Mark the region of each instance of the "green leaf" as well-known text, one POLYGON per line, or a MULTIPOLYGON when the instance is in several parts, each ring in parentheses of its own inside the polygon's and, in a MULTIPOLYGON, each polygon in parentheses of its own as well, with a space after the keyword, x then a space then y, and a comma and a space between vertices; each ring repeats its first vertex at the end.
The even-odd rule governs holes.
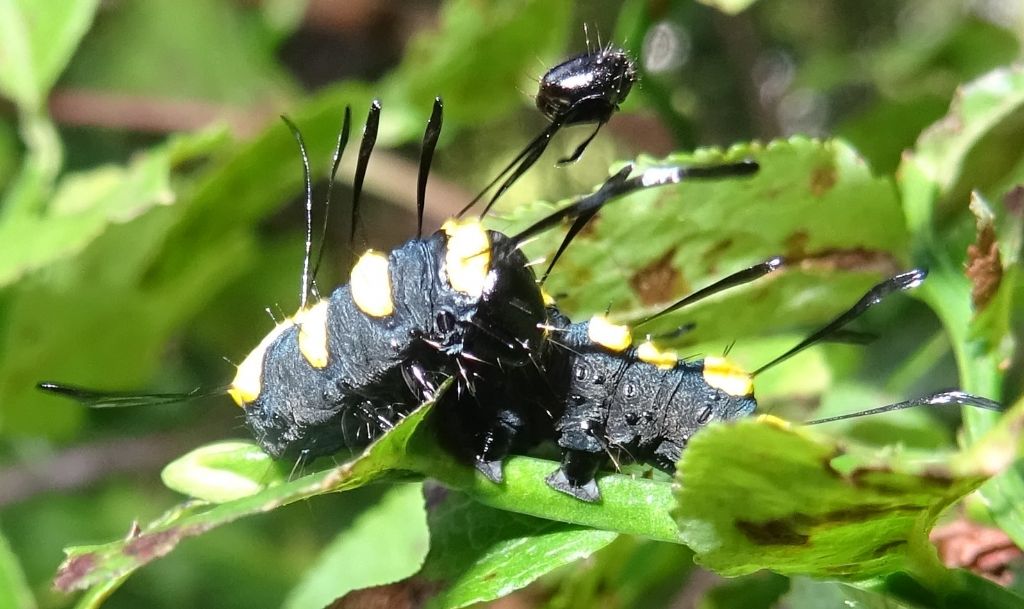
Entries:
POLYGON ((297 609, 311 607, 324 607, 351 590, 390 583, 412 575, 423 563, 430 542, 422 493, 422 484, 403 484, 389 491, 379 503, 360 516, 325 548, 315 564, 306 571, 303 579, 291 593, 283 605, 285 609, 297 609))
POLYGON ((678 528, 669 513, 673 505, 671 485, 666 481, 650 480, 628 475, 608 474, 598 477, 603 500, 598 504, 586 503, 552 489, 543 480, 559 466, 557 462, 527 457, 511 457, 503 463, 504 482, 496 485, 474 469, 458 463, 438 446, 429 428, 413 437, 407 467, 439 481, 451 488, 461 490, 480 503, 508 511, 606 530, 636 535, 660 541, 679 542, 678 528))
POLYGON ((735 15, 744 11, 754 4, 758 0, 698 0, 703 4, 713 7, 724 13, 731 15, 735 15))
POLYGON ((186 495, 212 503, 223 503, 250 496, 287 480, 291 467, 283 461, 276 461, 251 442, 239 441, 225 441, 201 447, 173 461, 162 469, 161 478, 167 487, 186 495))
POLYGON ((650 541, 628 535, 620 535, 614 541, 571 569, 560 570, 544 581, 545 588, 554 590, 546 607, 553 609, 585 609, 602 606, 633 607, 670 607, 695 569, 692 552, 683 545, 650 541))
POLYGON ((87 171, 67 175, 60 183, 44 214, 6 216, 0 226, 0 240, 8 245, 0 254, 0 286, 9 285, 25 274, 67 257, 77 254, 106 230, 109 225, 126 223, 155 207, 170 205, 176 201, 170 182, 175 166, 205 154, 224 141, 222 129, 172 138, 167 144, 147 150, 125 167, 108 165, 87 171))
POLYGON ((0 0, 0 95, 11 98, 19 108, 19 128, 26 151, 19 174, 0 201, 0 218, 38 209, 47 198, 62 164, 63 151, 56 129, 46 114, 45 102, 49 91, 92 22, 99 0, 0 0))
POLYGON ((981 484, 985 478, 984 472, 955 472, 948 462, 915 460, 891 450, 875 454, 859 452, 832 440, 762 418, 729 425, 713 425, 693 438, 679 465, 678 519, 684 542, 696 551, 698 562, 727 576, 741 575, 765 568, 787 575, 803 575, 847 581, 863 581, 897 571, 909 571, 931 577, 941 568, 926 535, 943 509, 981 484))
MULTIPOLYGON (((1024 69, 1017 67, 995 70, 959 89, 946 116, 922 134, 914 150, 905 155, 898 174, 902 197, 915 248, 933 269, 919 293, 943 322, 956 358, 964 390, 995 398, 1002 393, 1003 364, 1014 350, 1015 339, 1006 320, 1012 309, 1013 286, 1019 272, 1011 266, 1005 276, 1005 286, 986 310, 977 315, 972 306, 971 283, 963 271, 963 251, 953 247, 939 223, 939 211, 960 212, 961 221, 965 218, 970 190, 1002 187, 1005 180, 1019 174, 1019 141, 1024 135, 1024 69)), ((1017 467, 981 489, 998 524, 1020 545, 1024 540, 1024 468, 1017 467)), ((996 423, 994 414, 969 410, 964 414, 967 443, 977 440, 996 423)), ((1003 218, 1006 228, 994 226, 995 235, 1013 240, 1012 219, 1003 218)), ((975 209, 982 208, 980 194, 975 209)))
POLYGON ((784 606, 794 609, 820 609, 824 607, 848 607, 852 609, 909 609, 907 605, 874 593, 836 582, 820 581, 802 577, 792 578, 789 592, 783 596, 781 600, 784 606))
POLYGON ((402 64, 382 83, 384 92, 380 96, 388 107, 399 107, 397 122, 393 116, 381 130, 396 131, 409 137, 423 132, 422 120, 415 111, 426 107, 435 96, 443 94, 445 102, 445 127, 476 123, 506 114, 514 107, 529 99, 508 92, 531 87, 523 76, 532 72, 538 77, 538 61, 543 65, 563 50, 571 27, 576 27, 572 20, 572 3, 566 0, 518 0, 482 3, 471 0, 450 0, 444 4, 438 31, 418 36, 411 41, 402 64))
MULTIPOLYGON (((698 181, 652 189, 607 205, 560 259, 547 288, 571 314, 582 316, 612 310, 618 319, 635 320, 727 274, 777 255, 786 255, 790 267, 770 278, 728 291, 644 327, 653 335, 673 330, 685 322, 696 322, 696 329, 686 337, 696 343, 711 339, 724 341, 764 334, 766 329, 815 324, 837 313, 883 275, 905 266, 907 238, 895 191, 889 180, 874 177, 856 153, 843 142, 794 138, 765 144, 735 145, 727 151, 705 149, 655 160, 640 158, 637 169, 666 164, 707 164, 753 158, 762 169, 753 177, 698 181), (822 294, 823 276, 827 278, 828 294, 822 294)), ((513 209, 510 221, 498 225, 511 231, 531 223, 552 208, 534 205, 513 209)), ((533 258, 552 254, 562 236, 551 230, 528 247, 533 258)))
MULTIPOLYGON (((258 261, 253 227, 299 189, 303 176, 294 141, 282 124, 272 123, 258 138, 231 149, 221 130, 174 137, 165 145, 142 155, 128 168, 106 168, 85 174, 79 187, 71 177, 57 212, 8 216, 0 225, 0 231, 26 248, 4 248, 7 264, 0 272, 10 277, 44 265, 47 272, 28 274, 26 280, 2 293, 4 304, 0 309, 5 347, 0 349, 0 424, 4 431, 68 437, 85 415, 79 405, 39 394, 33 387, 43 374, 50 379, 106 388, 133 388, 149 381, 170 336, 234 279, 258 261), (122 181, 114 184, 110 177, 120 173, 122 181), (4 226, 23 226, 25 233, 4 226), (68 335, 78 338, 69 345, 68 335)), ((360 87, 346 87, 312 99, 292 116, 307 132, 306 142, 313 157, 328 161, 344 102, 363 92, 360 87)), ((252 344, 256 342, 259 326, 252 326, 252 344)))
MULTIPOLYGON (((70 87, 181 100, 216 102, 253 106, 278 102, 291 91, 289 76, 275 60, 272 47, 261 38, 261 31, 248 23, 250 9, 212 0, 149 0, 119 5, 118 10, 105 13, 100 26, 85 40, 68 69, 63 82, 70 87), (124 53, 125 40, 132 40, 132 53, 124 53)), ((206 111, 224 113, 224 109, 210 105, 206 111)))
POLYGON ((913 168, 914 174, 927 183, 928 187, 919 191, 923 196, 910 196, 905 187, 904 202, 912 228, 931 216, 933 205, 937 199, 946 211, 960 209, 970 189, 984 188, 994 183, 1020 160, 1016 145, 1024 130, 1024 69, 1018 66, 995 70, 959 88, 946 116, 922 133, 911 153, 905 155, 899 174, 905 182, 909 166, 913 168))
POLYGON ((1022 398, 988 429, 986 433, 968 446, 958 458, 955 465, 963 471, 979 471, 988 476, 997 476, 1004 473, 1016 463, 1024 452, 1024 436, 1020 427, 1024 422, 1024 398, 1022 398))
POLYGON ((996 584, 965 572, 942 568, 927 535, 941 511, 992 476, 1003 474, 1016 460, 1024 440, 1024 400, 1005 415, 997 427, 969 449, 958 454, 916 453, 894 449, 871 451, 796 429, 769 416, 728 425, 713 425, 694 438, 679 464, 678 517, 684 541, 697 552, 697 561, 726 575, 738 575, 766 568, 781 573, 850 582, 918 605, 942 607, 974 606, 1015 607, 1024 600, 996 584))
POLYGON ((352 490, 384 477, 402 464, 409 438, 430 408, 425 405, 407 417, 355 459, 342 465, 317 472, 289 482, 270 487, 254 495, 213 506, 203 505, 190 505, 145 527, 140 531, 133 531, 126 539, 97 546, 72 547, 66 550, 67 558, 58 570, 53 584, 60 590, 67 591, 105 585, 112 580, 122 577, 174 549, 181 540, 199 535, 240 518, 261 513, 324 493, 352 490))
POLYGON ((746 609, 769 609, 777 606, 779 600, 790 587, 790 579, 765 571, 761 571, 745 576, 727 580, 707 593, 701 604, 701 609, 730 609, 736 607, 742 607, 746 609))
POLYGON ((431 549, 421 574, 423 578, 443 587, 430 606, 447 609, 453 609, 502 597, 526 585, 552 570, 588 556, 617 538, 615 533, 509 513, 485 507, 463 495, 453 493, 430 514, 431 549))
POLYGON ((2 292, 5 303, 0 315, 8 331, 1 337, 6 347, 0 351, 0 425, 5 432, 39 433, 54 437, 67 436, 84 415, 79 405, 39 394, 33 387, 44 373, 52 379, 104 387, 123 386, 141 382, 139 374, 154 363, 173 324, 210 295, 210 287, 242 259, 239 240, 226 235, 217 251, 193 248, 192 265, 166 282, 146 280, 145 270, 159 254, 165 232, 175 221, 177 194, 170 185, 176 166, 223 144, 221 132, 175 137, 166 145, 141 155, 127 168, 108 166, 66 177, 47 211, 40 214, 11 214, 0 220, 0 239, 12 246, 0 253, 0 275, 6 283, 23 276, 21 283, 8 285, 2 292), (68 336, 77 336, 70 346, 68 336))
POLYGON ((26 112, 40 109, 50 88, 66 65, 82 37, 91 25, 99 0, 0 0, 0 93, 14 100, 26 112))
POLYGON ((28 585, 16 555, 14 554, 5 537, 0 532, 0 609, 34 609, 36 604, 28 585))

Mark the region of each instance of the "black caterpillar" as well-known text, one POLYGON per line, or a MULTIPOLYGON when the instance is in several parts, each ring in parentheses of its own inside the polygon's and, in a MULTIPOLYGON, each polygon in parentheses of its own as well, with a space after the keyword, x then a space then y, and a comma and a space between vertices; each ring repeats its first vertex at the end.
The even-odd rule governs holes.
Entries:
MULTIPOLYGON (((599 501, 600 495, 594 476, 606 462, 641 462, 671 473, 692 436, 713 421, 727 421, 751 415, 756 408, 753 380, 758 374, 818 342, 839 336, 845 326, 891 293, 917 287, 928 273, 918 269, 893 276, 874 286, 850 308, 787 351, 750 373, 721 356, 688 361, 648 340, 634 346, 631 328, 610 323, 603 315, 575 325, 553 307, 548 309, 557 330, 553 339, 557 361, 551 368, 561 384, 565 409, 556 424, 556 437, 563 454, 561 466, 546 479, 550 487, 589 502, 599 501)), ((868 410, 806 423, 814 424, 919 406, 956 404, 998 410, 1002 407, 992 400, 956 391, 947 391, 868 410)), ((773 272, 785 266, 782 258, 774 258, 720 280, 641 321, 638 325, 718 292, 773 272)))
MULTIPOLYGON (((634 176, 631 166, 622 169, 597 190, 513 236, 483 229, 478 219, 452 219, 433 235, 412 240, 386 255, 370 250, 353 265, 350 283, 310 306, 307 295, 317 293, 312 257, 312 198, 309 165, 299 130, 289 123, 302 151, 307 191, 307 233, 300 312, 276 326, 244 360, 227 391, 244 410, 246 421, 259 445, 273 456, 303 460, 365 445, 426 399, 433 398, 442 381, 452 376, 455 385, 439 397, 434 418, 443 444, 496 482, 501 480, 501 461, 509 454, 553 438, 563 448, 563 464, 547 481, 553 488, 591 502, 600 498, 593 475, 610 458, 628 458, 671 471, 692 432, 711 421, 746 416, 755 408, 750 376, 724 360, 683 361, 647 342, 633 348, 629 330, 600 318, 574 325, 552 303, 547 303, 519 245, 525 240, 570 218, 575 221, 551 265, 583 225, 606 203, 631 192, 690 179, 749 175, 758 169, 752 161, 706 167, 653 168, 634 176)), ((586 87, 560 91, 551 124, 487 188, 511 171, 491 202, 536 161, 553 133, 567 123, 607 121, 635 79, 635 71, 624 53, 604 50, 574 58, 551 71, 562 85, 584 72, 586 87)), ((184 395, 117 395, 43 382, 40 387, 99 407, 183 399, 184 395)), ((421 228, 427 178, 442 119, 442 104, 438 98, 423 138, 417 203, 421 228)), ((367 121, 358 158, 352 214, 354 232, 362 181, 376 137, 381 105, 374 101, 367 121)), ((773 270, 779 265, 766 263, 725 279, 665 311, 773 270)), ((947 392, 930 399, 993 407, 993 401, 947 392)), ((349 131, 350 113, 346 110, 331 173, 332 184, 349 131)), ((793 352, 830 334, 828 327, 799 345, 793 352)), ((902 289, 900 276, 881 285, 902 289)), ((596 131, 572 155, 578 158, 596 131)))
MULTIPOLYGON (((350 281, 326 298, 307 306, 310 293, 317 294, 312 258, 312 199, 310 169, 302 138, 295 126, 286 120, 302 151, 307 197, 307 234, 299 312, 278 324, 243 361, 227 391, 244 410, 247 423, 261 447, 275 457, 306 459, 364 445, 430 396, 444 378, 456 377, 453 397, 441 400, 438 409, 450 422, 443 427, 450 446, 493 479, 501 478, 500 461, 519 442, 550 435, 552 410, 529 404, 547 379, 543 371, 550 346, 545 337, 547 320, 543 296, 518 245, 524 240, 565 220, 593 214, 605 203, 630 191, 698 178, 750 173, 755 167, 748 162, 717 167, 651 170, 632 178, 624 170, 597 192, 551 215, 514 237, 484 229, 478 219, 448 221, 435 235, 414 239, 388 254, 368 250, 354 265, 350 281)), ((608 119, 636 76, 624 53, 607 50, 575 58, 551 71, 538 97, 553 119, 544 133, 544 143, 561 125, 608 119), (574 78, 582 85, 576 93, 564 81, 574 78), (558 84, 556 105, 548 89, 558 84)), ((98 406, 125 405, 183 399, 183 395, 114 395, 45 382, 41 388, 98 406)), ((374 101, 365 124, 354 181, 352 227, 357 225, 361 186, 376 138, 381 106, 374 101)), ((442 103, 437 99, 424 136, 417 199, 421 223, 430 164, 442 123, 442 103)), ((351 117, 347 109, 335 153, 331 185, 349 134, 351 117)), ((543 150, 530 143, 530 165, 543 150)), ((506 187, 523 172, 518 170, 502 185, 506 187)))

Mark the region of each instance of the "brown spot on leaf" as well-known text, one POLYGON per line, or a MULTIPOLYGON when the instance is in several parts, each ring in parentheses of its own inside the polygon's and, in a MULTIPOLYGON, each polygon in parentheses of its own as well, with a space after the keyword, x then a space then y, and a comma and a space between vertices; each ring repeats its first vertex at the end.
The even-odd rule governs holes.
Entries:
POLYGON ((805 231, 800 230, 792 233, 785 241, 785 256, 789 267, 830 272, 841 271, 872 271, 884 274, 894 274, 902 268, 899 262, 888 252, 857 247, 847 248, 827 248, 814 251, 808 250, 809 234, 805 231))
POLYGON ((799 230, 786 240, 786 259, 789 267, 825 272, 848 271, 868 271, 889 275, 897 273, 902 267, 898 261, 888 252, 857 247, 851 248, 829 248, 813 251, 807 251, 808 234, 799 230))
POLYGON ((794 513, 786 517, 759 522, 740 520, 736 520, 736 527, 753 543, 760 545, 804 545, 809 543, 814 528, 846 525, 871 521, 884 516, 895 515, 905 515, 912 516, 922 511, 919 506, 909 504, 899 505, 877 504, 866 504, 817 514, 794 513))
POLYGON ((720 257, 730 248, 733 242, 733 238, 725 238, 720 240, 710 247, 702 256, 702 260, 708 270, 709 274, 713 275, 717 273, 718 266, 720 257))
MULTIPOLYGON (((143 565, 170 552, 184 538, 201 534, 212 528, 208 525, 190 525, 170 528, 149 533, 132 530, 120 552, 131 558, 137 567, 143 565)), ((54 581, 54 585, 57 589, 65 592, 84 587, 91 584, 88 578, 100 564, 97 553, 89 553, 70 558, 60 567, 54 581)))
POLYGON ((967 251, 967 264, 965 273, 971 283, 971 294, 972 302, 976 311, 983 310, 998 290, 1003 274, 1003 270, 995 232, 991 223, 983 223, 979 222, 979 226, 975 243, 968 246, 967 251))
POLYGON ((806 256, 806 248, 809 241, 809 235, 806 231, 798 230, 787 237, 785 241, 786 254, 786 258, 790 260, 798 260, 806 256))
MULTIPOLYGON (((859 488, 869 489, 880 494, 896 496, 906 495, 908 488, 905 484, 893 484, 886 482, 884 478, 875 475, 891 473, 891 469, 884 467, 861 467, 851 472, 848 477, 849 481, 855 486, 859 488)), ((915 479, 916 484, 925 484, 940 489, 946 489, 953 485, 955 481, 948 471, 936 468, 921 471, 915 479)))
POLYGON ((680 272, 671 264, 676 250, 673 248, 660 258, 634 273, 630 280, 630 284, 642 304, 649 306, 665 302, 678 293, 677 289, 681 276, 680 272))
POLYGON ((905 514, 913 514, 921 511, 919 506, 906 504, 905 505, 866 504, 855 507, 830 511, 816 517, 812 520, 813 524, 846 523, 852 523, 869 521, 886 515, 905 514))
POLYGON ((883 495, 889 495, 900 496, 906 493, 906 488, 898 485, 888 484, 880 480, 873 479, 871 475, 883 472, 888 472, 892 470, 880 468, 859 468, 852 471, 846 478, 857 488, 868 489, 883 495))
POLYGON ((737 520, 735 524, 737 529, 753 543, 757 545, 806 545, 809 541, 809 536, 794 530, 795 523, 790 519, 776 519, 763 522, 757 522, 742 520, 737 520))
MULTIPOLYGON (((577 237, 581 237, 585 238, 595 237, 598 230, 598 227, 602 221, 602 217, 598 215, 589 220, 578 233, 577 237)), ((567 224, 571 224, 571 222, 567 222, 567 224)))
POLYGON ((59 568, 53 582, 53 586, 58 590, 62 592, 69 592, 80 587, 80 581, 91 573, 97 564, 97 560, 95 554, 90 552, 76 556, 69 557, 59 568))
POLYGON ((1024 216, 1024 185, 1017 185, 1014 187, 1004 196, 1003 201, 1005 208, 1009 214, 1017 217, 1024 216))
POLYGON ((950 471, 945 466, 934 466, 925 468, 919 475, 918 479, 930 485, 945 489, 951 487, 956 481, 950 471))
POLYGON ((832 165, 824 165, 816 168, 812 171, 809 185, 811 193, 817 197, 824 196, 837 182, 836 166, 832 165))
POLYGON ((876 558, 881 558, 893 552, 897 549, 908 544, 907 540, 895 540, 878 546, 872 550, 871 554, 876 558))
POLYGON ((831 454, 824 458, 822 462, 823 467, 829 475, 840 479, 844 477, 844 475, 832 465, 833 461, 838 458, 844 456, 847 452, 846 450, 840 447, 835 447, 831 453, 831 454))
POLYGON ((208 526, 193 525, 181 527, 174 527, 150 533, 144 533, 135 537, 125 544, 122 550, 123 553, 136 559, 141 563, 145 563, 169 553, 183 538, 198 535, 208 530, 208 526))

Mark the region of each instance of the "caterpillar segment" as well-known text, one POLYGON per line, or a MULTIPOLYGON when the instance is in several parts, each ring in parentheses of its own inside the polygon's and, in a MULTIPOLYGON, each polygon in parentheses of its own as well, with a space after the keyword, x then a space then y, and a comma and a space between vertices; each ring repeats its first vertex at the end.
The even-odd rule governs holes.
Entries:
MULTIPOLYGON (((590 503, 601 500, 596 475, 607 463, 640 462, 671 473, 693 435, 713 421, 729 421, 751 415, 757 407, 754 389, 754 377, 814 344, 840 336, 845 326, 891 294, 918 286, 927 276, 924 270, 914 270, 885 279, 865 293, 852 307, 767 364, 750 373, 727 358, 710 356, 688 361, 648 340, 634 346, 632 328, 614 324, 601 315, 580 323, 573 323, 553 305, 549 305, 549 316, 555 327, 552 341, 556 346, 549 369, 559 380, 564 411, 556 423, 556 440, 562 451, 561 465, 545 479, 551 488, 590 503)), ((995 401, 957 391, 947 391, 871 409, 807 423, 808 425, 920 406, 963 405, 993 410, 1003 408, 995 401)), ((638 325, 728 288, 755 280, 784 267, 782 258, 774 258, 727 277, 667 307, 663 312, 644 319, 638 325)))
POLYGON ((524 256, 503 234, 483 231, 475 219, 438 232, 426 239, 410 241, 386 255, 375 252, 364 254, 353 268, 349 283, 335 290, 330 296, 275 328, 243 362, 229 391, 244 409, 246 420, 263 449, 275 457, 312 457, 363 445, 423 401, 446 376, 458 375, 466 393, 476 391, 478 368, 509 370, 529 364, 532 351, 541 343, 544 305, 524 256), (464 256, 466 235, 474 246, 484 244, 490 255, 464 256), (339 429, 363 429, 357 434, 338 434, 339 429))
MULTIPOLYGON (((226 391, 241 408, 256 441, 272 456, 302 460, 364 446, 428 398, 439 398, 432 419, 442 445, 495 481, 501 481, 501 460, 558 434, 555 426, 565 408, 562 378, 551 371, 555 348, 545 295, 519 246, 531 237, 568 221, 575 227, 562 242, 563 251, 582 226, 607 203, 634 192, 688 180, 746 176, 758 170, 750 160, 705 167, 662 167, 636 172, 632 166, 623 167, 595 191, 554 212, 513 236, 484 229, 478 218, 452 219, 427 238, 417 237, 386 254, 369 249, 354 264, 348 282, 322 299, 315 281, 324 246, 314 256, 312 182, 305 145, 297 126, 285 120, 298 144, 303 164, 306 196, 306 226, 299 311, 274 327, 243 361, 229 387, 199 394, 115 394, 43 382, 40 388, 97 407, 166 403, 226 391), (435 390, 447 379, 453 379, 452 389, 439 396, 435 390)), ((354 182, 350 239, 355 241, 362 182, 371 156, 382 107, 376 99, 371 105, 360 142, 354 182)), ((442 101, 437 98, 424 135, 417 192, 418 217, 422 219, 429 168, 442 123, 442 101)), ((349 131, 351 112, 346 108, 329 178, 332 186, 349 131)), ((331 186, 323 213, 325 226, 331 186)))
POLYGON ((722 357, 688 362, 648 340, 633 347, 629 327, 612 325, 602 315, 580 323, 564 325, 556 340, 562 361, 557 368, 567 381, 564 385, 565 411, 556 424, 557 442, 563 453, 561 466, 546 479, 552 488, 589 502, 598 501, 600 497, 595 477, 599 469, 609 462, 633 461, 647 463, 666 471, 672 471, 691 436, 712 420, 729 420, 749 415, 756 407, 750 375, 722 357))

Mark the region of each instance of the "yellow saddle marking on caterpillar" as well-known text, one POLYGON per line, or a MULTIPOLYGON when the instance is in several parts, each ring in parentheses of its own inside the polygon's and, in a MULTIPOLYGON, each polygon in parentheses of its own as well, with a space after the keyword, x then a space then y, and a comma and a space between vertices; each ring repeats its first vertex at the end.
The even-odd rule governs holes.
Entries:
POLYGON ((319 369, 325 368, 328 363, 327 315, 330 302, 325 300, 319 302, 312 307, 297 314, 294 319, 294 323, 299 326, 298 341, 300 351, 308 363, 313 367, 319 369))
POLYGON ((491 255, 491 246, 489 236, 477 218, 463 220, 450 219, 441 226, 447 237, 445 260, 445 270, 450 286, 455 290, 478 299, 485 290, 490 269, 491 255))
POLYGON ((612 323, 608 318, 602 315, 598 315, 591 318, 588 327, 588 337, 592 342, 617 353, 623 352, 632 345, 632 335, 629 327, 612 323))
POLYGON ((753 380, 749 373, 724 357, 706 357, 704 363, 703 376, 708 385, 719 389, 732 396, 741 397, 753 396, 753 380))
POLYGON ((294 325, 294 321, 290 318, 276 325, 246 357, 238 367, 236 374, 227 392, 237 405, 244 408, 248 404, 254 402, 260 395, 262 384, 263 363, 267 349, 283 332, 294 325))
POLYGON ((372 317, 382 318, 391 315, 394 311, 394 305, 388 258, 387 255, 373 250, 369 250, 361 256, 352 269, 350 279, 350 289, 353 300, 361 312, 372 317))
POLYGON ((637 359, 654 365, 661 369, 666 370, 674 368, 677 364, 679 359, 676 351, 669 349, 662 349, 650 341, 645 341, 638 346, 636 350, 637 359))

